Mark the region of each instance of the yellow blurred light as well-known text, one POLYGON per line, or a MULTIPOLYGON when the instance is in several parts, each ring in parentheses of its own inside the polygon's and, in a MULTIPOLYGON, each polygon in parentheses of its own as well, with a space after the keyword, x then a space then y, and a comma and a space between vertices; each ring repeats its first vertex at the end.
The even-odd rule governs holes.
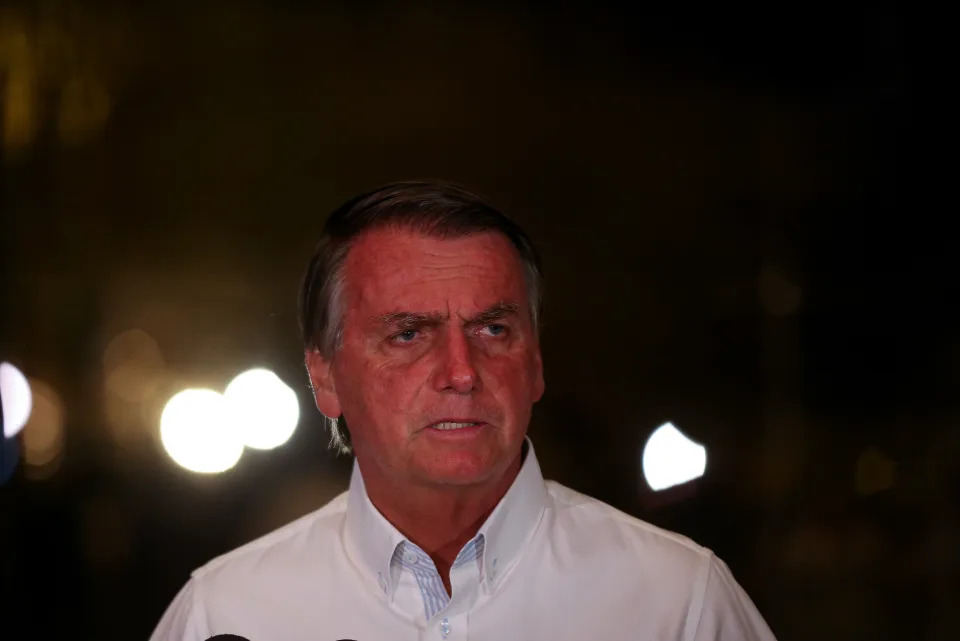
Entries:
POLYGON ((653 490, 658 491, 702 477, 706 467, 706 451, 705 447, 691 440, 669 422, 658 427, 648 439, 644 447, 642 458, 642 465, 644 476, 648 484, 653 490))
POLYGON ((39 73, 37 56, 26 21, 23 15, 9 7, 0 6, 0 145, 7 151, 15 153, 21 151, 31 143, 39 126, 39 108, 38 91, 39 73))
POLYGON ((3 146, 9 150, 16 152, 30 144, 34 137, 38 126, 36 110, 38 105, 36 80, 31 73, 32 70, 21 67, 14 67, 10 72, 6 81, 2 105, 2 138, 3 146))
POLYGON ((0 364, 0 402, 2 402, 3 420, 3 433, 8 438, 15 436, 26 424, 30 415, 33 402, 30 385, 22 372, 10 363, 4 362, 0 364))
POLYGON ((299 405, 295 392, 288 386, 272 371, 264 369, 252 369, 238 375, 227 386, 224 395, 231 424, 239 430, 246 446, 262 450, 273 449, 287 442, 296 428, 299 418, 299 405))
POLYGON ((37 379, 29 379, 34 392, 33 412, 23 431, 22 438, 23 460, 33 478, 42 478, 48 476, 57 469, 64 449, 65 436, 63 404, 55 390, 49 385, 37 379))
POLYGON ((120 333, 110 341, 103 355, 103 363, 106 387, 108 392, 128 402, 141 402, 158 389, 164 372, 164 361, 158 344, 150 335, 139 329, 132 329, 120 333))
POLYGON ((231 426, 227 418, 223 396, 210 389, 186 389, 174 395, 167 403, 161 416, 161 441, 169 456, 178 464, 188 470, 200 473, 220 473, 232 468, 239 460, 243 451, 242 435, 239 430, 231 426))

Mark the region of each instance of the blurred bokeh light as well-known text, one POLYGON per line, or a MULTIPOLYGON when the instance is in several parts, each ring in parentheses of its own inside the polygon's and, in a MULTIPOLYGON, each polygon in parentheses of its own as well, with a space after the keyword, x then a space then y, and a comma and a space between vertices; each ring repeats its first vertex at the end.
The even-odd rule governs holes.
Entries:
POLYGON ((0 364, 0 402, 2 402, 3 420, 3 433, 8 438, 12 437, 19 433, 26 423, 31 413, 32 399, 30 385, 22 372, 10 363, 4 362, 0 364))
POLYGON ((706 468, 706 451, 705 447, 691 440, 672 424, 668 422, 660 426, 651 434, 644 447, 642 457, 642 465, 644 476, 649 486, 656 491, 662 490, 691 481, 702 476, 706 468))
POLYGON ((295 392, 273 372, 266 369, 258 368, 246 371, 235 377, 227 386, 224 395, 230 424, 241 433, 245 445, 255 449, 267 450, 275 448, 287 442, 296 428, 299 418, 299 404, 295 392))
POLYGON ((161 417, 161 440, 166 451, 176 463, 190 471, 209 474, 223 472, 230 469, 239 461, 244 447, 240 432, 228 422, 223 395, 208 389, 186 389, 176 394, 167 402, 161 417))
POLYGON ((91 12, 76 5, 65 11, 60 7, 46 4, 44 9, 32 10, 0 5, 0 143, 0 149, 18 156, 43 138, 44 121, 53 118, 58 141, 65 146, 75 146, 90 141, 103 129, 111 112, 112 102, 110 82, 116 80, 131 57, 126 22, 119 14, 109 16, 104 12, 91 12), (122 55, 102 55, 108 50, 122 55))
POLYGON ((147 398, 159 385, 164 368, 164 362, 158 343, 148 334, 139 328, 121 332, 111 340, 103 355, 105 382, 108 393, 113 394, 126 401, 139 402, 147 398))
POLYGON ((27 476, 34 479, 47 478, 57 471, 63 458, 65 445, 65 414, 62 400, 52 386, 35 378, 30 378, 29 383, 33 391, 33 411, 22 432, 22 456, 27 476))
POLYGON ((104 392, 104 412, 110 435, 121 450, 128 453, 137 450, 150 443, 149 435, 153 432, 148 426, 155 426, 159 418, 164 398, 160 395, 169 385, 164 357, 156 340, 144 330, 137 328, 120 332, 109 341, 101 359, 103 370, 104 392))

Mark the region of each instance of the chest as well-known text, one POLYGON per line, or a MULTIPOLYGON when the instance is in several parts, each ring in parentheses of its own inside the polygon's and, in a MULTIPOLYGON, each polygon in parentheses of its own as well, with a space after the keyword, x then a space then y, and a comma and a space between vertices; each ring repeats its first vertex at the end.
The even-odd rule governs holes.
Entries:
POLYGON ((345 641, 503 641, 576 641, 598 639, 606 641, 678 641, 687 638, 689 598, 681 592, 665 589, 662 578, 638 576, 627 568, 602 560, 576 569, 533 556, 509 570, 493 590, 485 591, 479 586, 472 593, 456 592, 444 608, 427 620, 418 593, 388 600, 375 581, 364 581, 360 576, 335 586, 321 579, 298 590, 254 595, 232 612, 216 615, 226 620, 214 626, 218 631, 241 633, 251 641, 345 641))

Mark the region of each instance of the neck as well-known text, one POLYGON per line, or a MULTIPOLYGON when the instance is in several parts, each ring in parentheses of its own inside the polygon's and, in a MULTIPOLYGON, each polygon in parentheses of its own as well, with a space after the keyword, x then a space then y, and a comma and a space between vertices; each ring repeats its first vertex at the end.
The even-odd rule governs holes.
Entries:
POLYGON ((462 547, 473 538, 512 484, 519 472, 522 462, 519 452, 505 472, 493 482, 475 486, 458 486, 420 485, 399 487, 396 483, 383 482, 374 475, 364 480, 368 496, 378 511, 408 539, 430 555, 449 592, 449 569, 462 547))

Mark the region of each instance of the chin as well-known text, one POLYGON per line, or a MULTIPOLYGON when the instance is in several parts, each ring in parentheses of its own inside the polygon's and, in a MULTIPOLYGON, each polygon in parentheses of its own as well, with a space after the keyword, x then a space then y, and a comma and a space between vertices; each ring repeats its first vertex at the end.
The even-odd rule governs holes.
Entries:
POLYGON ((446 462, 440 465, 434 464, 423 470, 424 477, 437 484, 457 486, 468 486, 486 483, 497 476, 497 466, 478 461, 461 460, 446 462))

